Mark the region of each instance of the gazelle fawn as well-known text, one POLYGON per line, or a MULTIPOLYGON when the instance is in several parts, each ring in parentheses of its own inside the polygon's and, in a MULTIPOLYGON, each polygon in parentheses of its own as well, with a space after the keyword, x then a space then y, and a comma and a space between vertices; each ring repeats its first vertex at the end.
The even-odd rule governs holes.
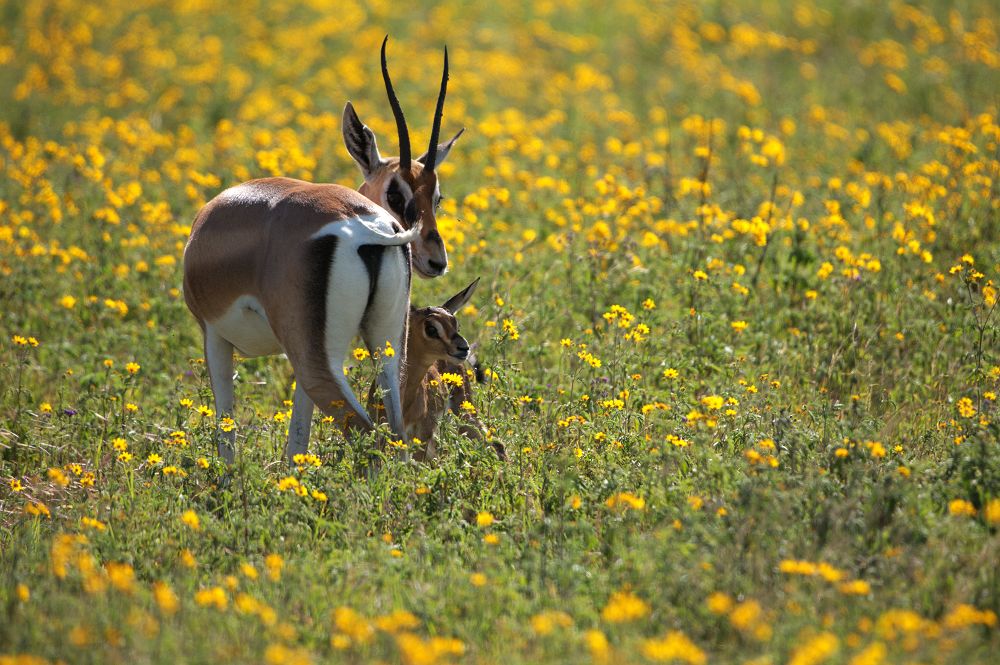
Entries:
MULTIPOLYGON (((460 420, 459 433, 478 442, 486 439, 487 430, 475 414, 472 398, 471 383, 473 373, 466 368, 476 363, 469 342, 459 333, 458 311, 468 303, 479 282, 478 278, 440 306, 410 307, 407 342, 407 354, 402 396, 404 426, 411 441, 420 440, 422 448, 413 454, 416 459, 433 459, 437 452, 435 434, 442 418, 450 409, 460 420)), ((505 450, 499 442, 492 442, 492 448, 501 459, 506 459, 505 450)), ((374 405, 374 384, 369 396, 369 409, 374 405)))

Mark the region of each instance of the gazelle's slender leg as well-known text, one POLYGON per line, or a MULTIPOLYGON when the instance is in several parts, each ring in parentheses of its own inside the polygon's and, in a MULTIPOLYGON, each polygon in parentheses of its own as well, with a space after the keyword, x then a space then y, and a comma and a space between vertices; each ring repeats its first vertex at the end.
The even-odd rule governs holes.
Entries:
MULTIPOLYGON (((234 404, 234 376, 233 345, 214 330, 211 325, 206 325, 204 333, 205 355, 214 396, 217 418, 228 417, 232 415, 234 404)), ((228 432, 217 429, 216 434, 218 453, 228 464, 233 464, 235 453, 235 429, 228 432)))
MULTIPOLYGON (((400 390, 402 362, 404 357, 408 308, 408 292, 402 289, 396 290, 385 289, 378 293, 363 323, 361 332, 365 343, 372 352, 378 349, 383 349, 386 342, 390 343, 395 351, 393 356, 384 358, 378 380, 379 386, 384 392, 383 399, 389 424, 394 433, 406 440, 405 427, 402 416, 402 407, 400 390)), ((387 252, 379 278, 389 284, 407 284, 406 269, 403 252, 387 252)))
POLYGON ((289 465, 293 464, 293 459, 295 455, 307 453, 308 444, 314 409, 314 405, 300 382, 296 381, 296 386, 293 399, 292 413, 289 426, 289 434, 286 446, 286 455, 289 465))

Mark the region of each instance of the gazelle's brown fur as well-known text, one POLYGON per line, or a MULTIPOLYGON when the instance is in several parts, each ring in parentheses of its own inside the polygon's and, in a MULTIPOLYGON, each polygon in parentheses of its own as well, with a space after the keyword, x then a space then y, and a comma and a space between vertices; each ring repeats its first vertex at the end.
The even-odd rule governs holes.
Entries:
MULTIPOLYGON (((475 361, 468 342, 460 333, 456 314, 468 301, 479 282, 478 279, 440 306, 418 308, 411 306, 409 316, 405 381, 402 388, 403 422, 410 440, 419 439, 424 449, 415 452, 415 458, 432 459, 436 454, 435 433, 442 418, 449 409, 461 420, 459 430, 464 436, 480 441, 485 439, 486 429, 473 412, 461 407, 464 402, 472 403, 471 383, 475 374, 466 368, 475 361), (442 375, 447 373, 462 377, 461 386, 444 381, 442 375)), ((499 443, 493 442, 493 448, 501 459, 505 458, 505 451, 499 443)), ((369 409, 373 407, 374 390, 369 397, 369 409)))

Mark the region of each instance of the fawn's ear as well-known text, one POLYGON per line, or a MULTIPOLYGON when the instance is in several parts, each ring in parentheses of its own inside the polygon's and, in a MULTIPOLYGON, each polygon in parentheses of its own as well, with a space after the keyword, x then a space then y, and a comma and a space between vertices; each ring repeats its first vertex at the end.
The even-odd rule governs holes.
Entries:
POLYGON ((463 307, 467 304, 481 279, 477 277, 473 282, 464 289, 447 300, 441 307, 454 315, 463 307))
POLYGON ((366 180, 383 163, 379 153, 375 136, 371 129, 361 122, 351 102, 347 102, 344 110, 342 130, 345 143, 348 151, 361 170, 366 180))

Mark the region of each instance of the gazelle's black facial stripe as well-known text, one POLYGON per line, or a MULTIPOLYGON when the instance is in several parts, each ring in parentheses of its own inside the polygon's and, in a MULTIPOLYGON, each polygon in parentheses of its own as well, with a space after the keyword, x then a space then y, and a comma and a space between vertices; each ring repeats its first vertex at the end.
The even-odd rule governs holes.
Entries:
POLYGON ((412 192, 407 184, 398 177, 392 177, 385 192, 386 206, 403 220, 407 203, 412 199, 412 192))
POLYGON ((447 339, 447 335, 445 330, 441 323, 433 319, 428 322, 433 326, 437 333, 436 338, 443 340, 447 339))

